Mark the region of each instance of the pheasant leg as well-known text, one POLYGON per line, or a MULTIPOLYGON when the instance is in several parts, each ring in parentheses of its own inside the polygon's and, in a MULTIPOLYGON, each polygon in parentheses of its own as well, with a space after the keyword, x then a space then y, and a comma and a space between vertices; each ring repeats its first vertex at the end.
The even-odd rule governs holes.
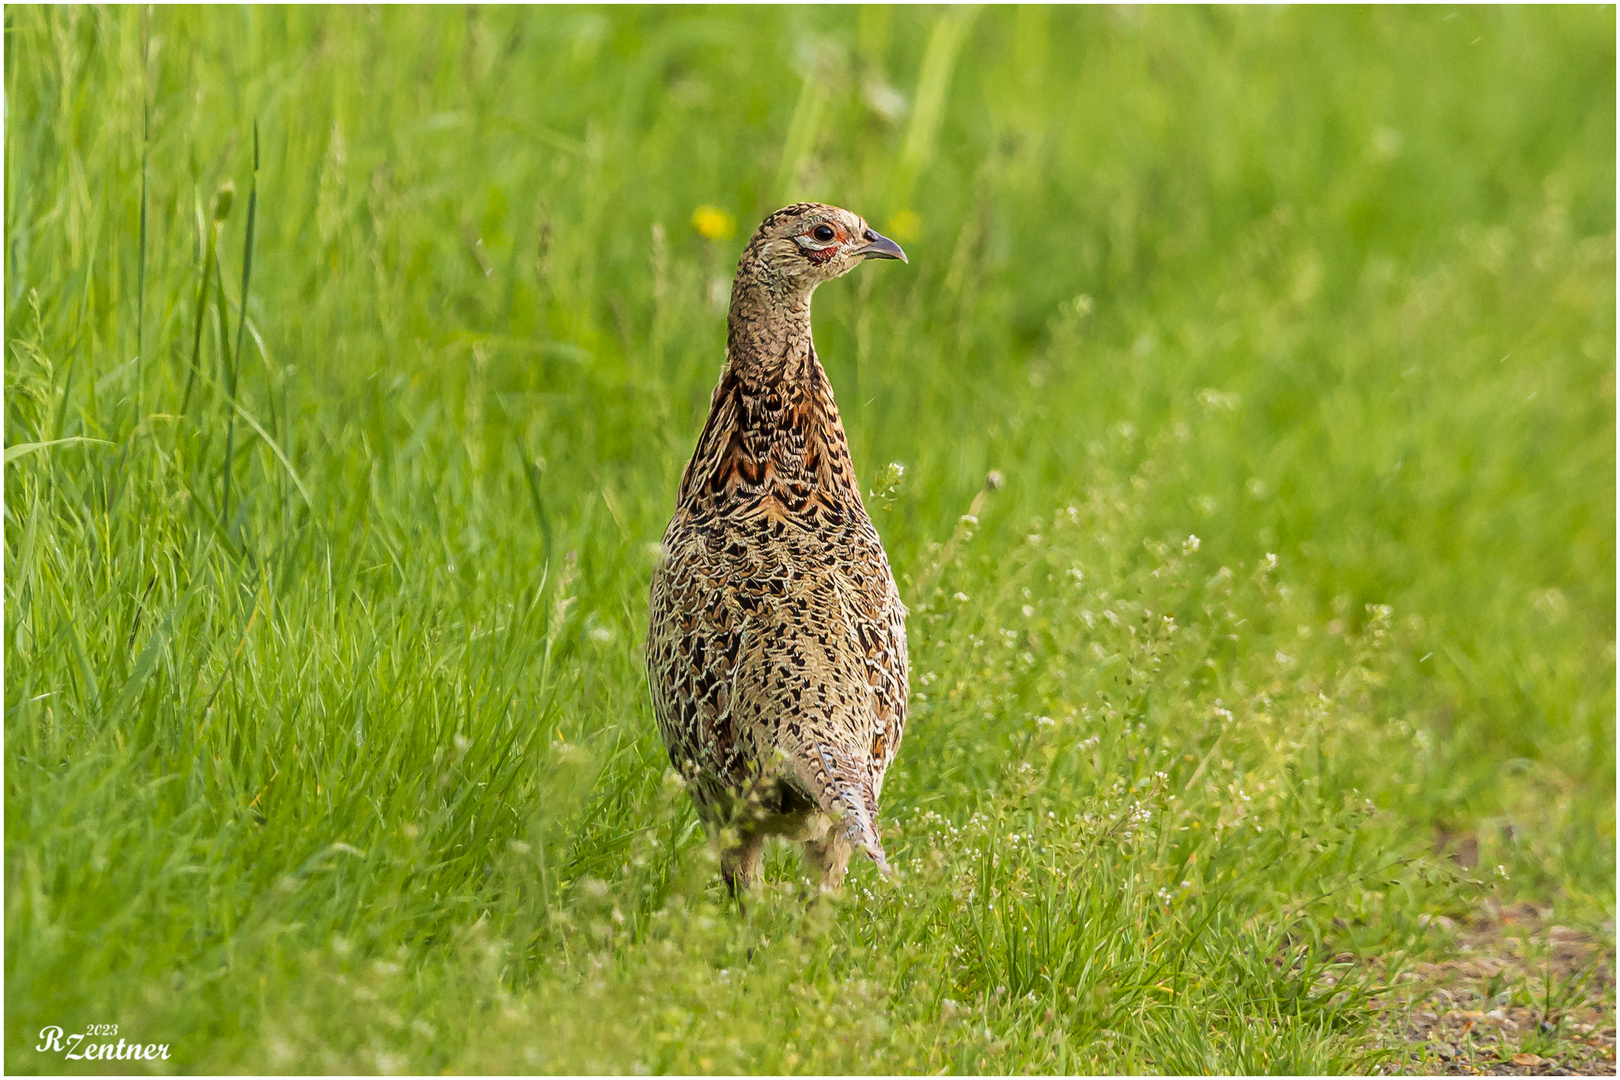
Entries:
POLYGON ((821 888, 825 891, 835 891, 842 886, 853 849, 850 841, 840 830, 832 829, 819 839, 805 842, 803 846, 806 863, 812 874, 819 874, 821 878, 821 888))
POLYGON ((722 875, 731 895, 738 896, 751 888, 760 875, 766 836, 760 833, 750 833, 742 836, 736 844, 722 851, 721 860, 722 875))

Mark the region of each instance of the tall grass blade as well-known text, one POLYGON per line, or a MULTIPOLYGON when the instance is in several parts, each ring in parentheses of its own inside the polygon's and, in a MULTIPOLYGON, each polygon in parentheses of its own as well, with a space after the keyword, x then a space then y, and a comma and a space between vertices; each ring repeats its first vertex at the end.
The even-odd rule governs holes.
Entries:
POLYGON ((218 227, 214 221, 204 224, 207 231, 205 251, 197 295, 193 339, 188 374, 180 409, 180 415, 187 415, 196 380, 200 369, 200 358, 203 328, 207 311, 209 288, 214 266, 218 227))
POLYGON ((151 5, 145 5, 142 14, 143 121, 142 132, 140 207, 139 209, 139 254, 137 276, 137 343, 135 372, 136 392, 136 422, 137 428, 142 420, 144 396, 144 323, 146 275, 148 256, 148 173, 150 138, 150 25, 151 5))
POLYGON ((13 444, 4 449, 4 464, 8 465, 20 458, 56 445, 83 443, 97 443, 111 446, 111 441, 83 436, 71 436, 51 440, 13 444))
MULTIPOLYGON (((242 259, 242 273, 238 330, 227 381, 227 396, 234 405, 237 397, 237 386, 242 350, 244 349, 256 214, 257 178, 259 167, 259 138, 258 123, 255 119, 253 139, 253 175, 251 181, 242 259)), ((222 520, 228 535, 232 533, 230 519, 231 486, 236 412, 233 408, 228 419, 227 437, 223 475, 223 499, 222 520)))

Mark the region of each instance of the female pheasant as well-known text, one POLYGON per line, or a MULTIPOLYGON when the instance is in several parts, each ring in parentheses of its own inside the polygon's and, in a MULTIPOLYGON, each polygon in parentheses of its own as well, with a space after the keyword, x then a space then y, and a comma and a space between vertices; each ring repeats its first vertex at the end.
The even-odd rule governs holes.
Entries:
POLYGON ((846 209, 806 202, 779 210, 766 217, 741 256, 730 299, 727 357, 702 434, 681 479, 678 501, 652 580, 647 665, 659 732, 703 819, 722 835, 722 874, 734 893, 747 888, 758 876, 765 840, 772 834, 803 842, 807 862, 830 890, 841 886, 853 847, 859 847, 888 872, 875 824, 883 778, 899 747, 908 702, 905 614, 882 544, 862 503, 837 405, 811 339, 812 291, 869 258, 906 259, 902 249, 846 209))

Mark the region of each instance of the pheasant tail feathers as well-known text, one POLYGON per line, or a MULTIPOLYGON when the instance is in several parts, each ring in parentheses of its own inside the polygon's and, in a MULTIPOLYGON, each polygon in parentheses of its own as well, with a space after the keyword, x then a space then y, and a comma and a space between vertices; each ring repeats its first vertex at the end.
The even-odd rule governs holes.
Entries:
POLYGON ((817 742, 813 747, 812 775, 807 777, 824 811, 834 818, 852 844, 865 850, 884 874, 892 873, 874 824, 879 810, 869 770, 851 761, 835 747, 817 742))

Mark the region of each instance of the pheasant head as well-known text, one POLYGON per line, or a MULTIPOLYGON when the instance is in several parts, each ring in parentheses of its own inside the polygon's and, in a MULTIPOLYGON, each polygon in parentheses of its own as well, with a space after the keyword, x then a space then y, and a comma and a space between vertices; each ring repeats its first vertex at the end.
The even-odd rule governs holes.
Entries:
POLYGON ((782 331, 808 333, 810 297, 817 285, 845 274, 868 258, 908 260, 899 245, 873 230, 859 215, 838 207, 814 203, 799 203, 779 209, 765 218, 745 248, 734 280, 730 305, 731 343, 735 346, 747 340, 753 347, 745 351, 777 352, 782 331))
POLYGON ((737 282, 742 285, 746 278, 763 286, 782 300, 806 297, 820 283, 841 276, 868 258, 907 260, 900 246, 870 228, 860 216, 841 208, 823 204, 803 203, 782 208, 768 216, 753 235, 740 261, 737 282))

